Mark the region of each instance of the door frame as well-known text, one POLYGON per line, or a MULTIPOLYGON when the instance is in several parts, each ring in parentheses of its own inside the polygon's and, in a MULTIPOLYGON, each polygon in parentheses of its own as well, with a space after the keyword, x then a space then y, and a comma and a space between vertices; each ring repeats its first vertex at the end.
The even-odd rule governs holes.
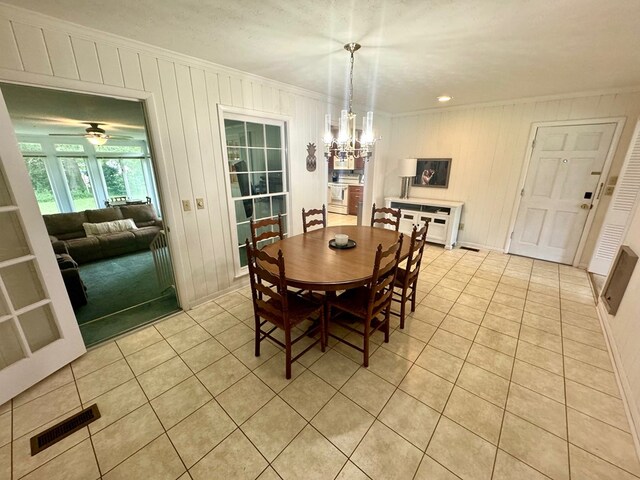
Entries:
POLYGON ((176 294, 179 307, 183 310, 187 310, 191 307, 186 290, 187 281, 184 274, 185 270, 186 255, 182 252, 174 238, 184 230, 176 223, 181 214, 179 208, 164 196, 170 196, 172 182, 170 180, 165 153, 162 146, 158 102, 162 103, 162 99, 158 99, 152 92, 123 87, 89 83, 84 81, 0 68, 0 82, 84 94, 108 97, 121 100, 138 101, 142 103, 146 123, 150 154, 154 162, 160 204, 171 254, 176 285, 176 294))
POLYGON ((599 186, 586 220, 572 263, 574 267, 579 266, 579 260, 582 255, 588 235, 592 226, 610 169, 627 117, 604 117, 576 120, 569 120, 542 122, 533 122, 527 142, 527 146, 516 193, 516 200, 512 209, 509 226, 504 246, 504 252, 509 253, 511 241, 520 207, 522 196, 518 193, 524 189, 531 162, 534 149, 534 142, 539 128, 565 126, 578 126, 602 124, 616 124, 610 147, 607 153, 601 174, 599 178, 599 186))

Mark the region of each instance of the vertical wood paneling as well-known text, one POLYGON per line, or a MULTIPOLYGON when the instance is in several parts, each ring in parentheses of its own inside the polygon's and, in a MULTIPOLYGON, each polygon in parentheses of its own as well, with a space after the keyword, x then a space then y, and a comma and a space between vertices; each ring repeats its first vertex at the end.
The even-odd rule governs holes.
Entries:
POLYGON ((219 97, 219 101, 222 105, 226 105, 230 106, 233 105, 232 97, 231 84, 230 76, 223 74, 220 75, 218 75, 219 97))
POLYGON ((103 83, 101 70, 95 43, 81 38, 72 37, 72 44, 78 68, 80 79, 84 81, 96 83, 103 83))
POLYGON ((43 34, 41 29, 30 25, 14 22, 13 27, 16 41, 25 71, 42 74, 52 75, 53 74, 43 34))
POLYGON ((252 88, 252 92, 253 108, 256 110, 263 111, 264 109, 263 107, 261 85, 256 82, 252 82, 251 86, 252 88))
POLYGON ((230 77, 231 93, 231 105, 238 107, 243 107, 243 98, 242 81, 240 78, 233 76, 235 77, 230 77))
POLYGON ((103 79, 103 82, 108 85, 119 86, 124 86, 123 78, 118 51, 116 47, 109 45, 101 44, 97 44, 97 52, 103 79))
POLYGON ((118 50, 121 64, 124 86, 131 89, 144 90, 144 85, 141 71, 139 58, 137 53, 128 49, 120 48, 118 50))
POLYGON ((192 211, 183 212, 183 219, 186 241, 185 248, 189 259, 191 279, 193 285, 195 298, 201 298, 206 296, 206 287, 203 276, 202 265, 202 254, 198 232, 198 228, 194 208, 194 196, 191 186, 192 176, 190 172, 179 101, 174 63, 163 60, 158 60, 158 68, 162 89, 162 93, 172 152, 174 173, 178 188, 179 199, 191 201, 192 211))
POLYGON ((70 37, 66 34, 55 31, 48 30, 44 30, 43 33, 54 76, 73 79, 79 79, 78 70, 76 64, 70 37))
POLYGON ((241 80, 242 92, 242 107, 249 109, 254 109, 253 94, 252 84, 249 80, 241 80))
POLYGON ((12 70, 24 70, 14 35, 11 23, 8 19, 0 19, 0 45, 2 46, 0 49, 0 67, 12 70))

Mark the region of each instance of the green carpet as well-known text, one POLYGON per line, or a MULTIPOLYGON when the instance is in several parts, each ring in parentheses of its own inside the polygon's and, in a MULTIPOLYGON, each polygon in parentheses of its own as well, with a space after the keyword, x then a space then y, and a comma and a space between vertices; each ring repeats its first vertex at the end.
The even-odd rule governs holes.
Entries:
POLYGON ((87 347, 179 310, 175 294, 172 289, 162 292, 157 280, 151 251, 140 252, 97 261, 80 266, 80 275, 87 288, 88 304, 76 310, 76 316, 87 347))

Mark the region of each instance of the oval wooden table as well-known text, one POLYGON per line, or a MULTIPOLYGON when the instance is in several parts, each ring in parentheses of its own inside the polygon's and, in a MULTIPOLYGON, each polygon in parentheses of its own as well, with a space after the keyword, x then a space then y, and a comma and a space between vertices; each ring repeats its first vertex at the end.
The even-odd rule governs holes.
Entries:
MULTIPOLYGON (((365 285, 372 277, 376 249, 380 243, 386 249, 399 239, 400 233, 387 229, 364 226, 333 226, 286 238, 264 247, 263 250, 275 258, 281 249, 285 260, 285 275, 289 286, 306 290, 331 292, 365 285), (328 244, 338 233, 343 233, 356 242, 356 247, 349 249, 332 249, 328 244)), ((401 258, 408 256, 410 236, 404 235, 401 258)))

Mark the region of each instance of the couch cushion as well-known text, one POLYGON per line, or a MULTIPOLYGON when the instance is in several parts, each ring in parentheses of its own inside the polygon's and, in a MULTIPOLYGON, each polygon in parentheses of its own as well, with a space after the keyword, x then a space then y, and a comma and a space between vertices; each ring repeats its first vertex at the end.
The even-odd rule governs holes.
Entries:
POLYGON ((68 240, 65 242, 69 253, 74 260, 79 263, 84 263, 101 258, 102 258, 99 241, 96 237, 82 237, 68 240))
POLYGON ((83 226, 86 236, 98 236, 104 234, 121 232, 133 230, 138 228, 132 219, 122 219, 113 221, 97 223, 84 223, 83 226))
POLYGON ((124 232, 111 233, 100 235, 96 237, 100 244, 100 248, 104 257, 108 257, 117 254, 131 251, 135 251, 137 247, 134 234, 129 231, 124 232))
POLYGON ((118 207, 109 208, 105 208, 86 211, 87 218, 86 222, 93 223, 98 223, 109 222, 122 219, 124 218, 122 213, 118 207))
POLYGON ((149 226, 147 227, 142 227, 138 229, 132 231, 136 239, 136 243, 139 249, 144 249, 148 248, 158 232, 160 231, 160 228, 155 226, 149 226))
POLYGON ((82 224, 88 221, 85 211, 81 212, 78 212, 42 215, 49 235, 55 236, 62 240, 68 238, 74 238, 79 231, 79 236, 84 236, 84 232, 82 224))
POLYGON ((158 218, 153 205, 148 204, 146 205, 131 205, 121 206, 120 209, 124 218, 132 218, 138 227, 142 227, 154 225, 155 222, 158 218))

